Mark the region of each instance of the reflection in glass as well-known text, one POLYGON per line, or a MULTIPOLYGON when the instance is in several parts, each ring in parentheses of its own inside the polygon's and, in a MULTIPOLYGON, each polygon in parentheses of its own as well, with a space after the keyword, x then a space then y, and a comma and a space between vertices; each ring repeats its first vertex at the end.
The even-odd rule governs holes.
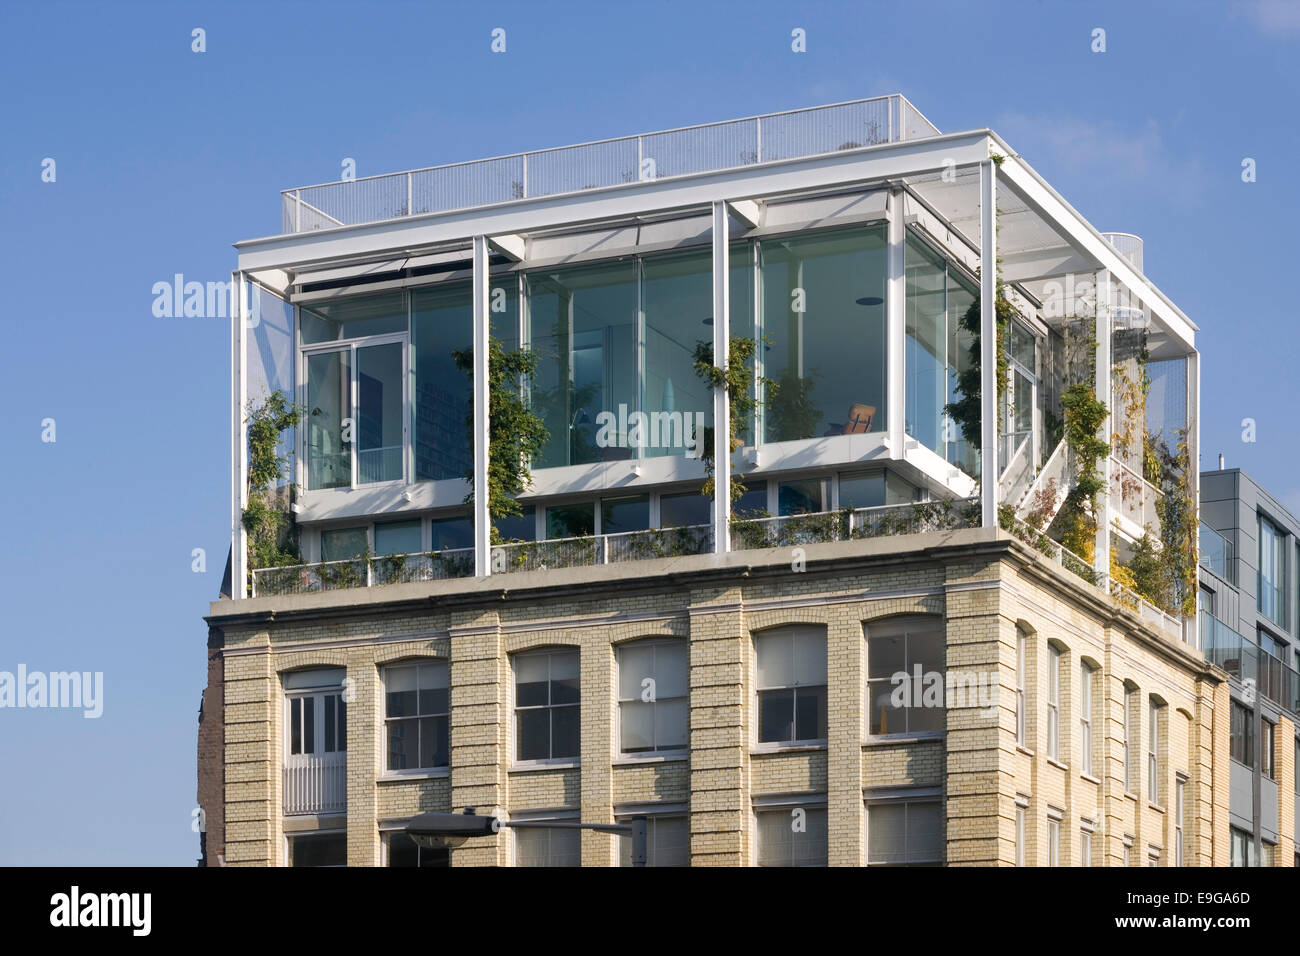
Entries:
POLYGON ((399 342, 357 348, 357 379, 358 411, 356 429, 359 484, 401 480, 403 476, 403 389, 404 375, 403 362, 404 346, 399 342))
POLYGON ((306 404, 308 489, 347 487, 351 486, 351 463, 350 442, 344 442, 343 421, 351 418, 351 384, 350 353, 345 350, 311 354, 307 358, 307 400, 306 404))

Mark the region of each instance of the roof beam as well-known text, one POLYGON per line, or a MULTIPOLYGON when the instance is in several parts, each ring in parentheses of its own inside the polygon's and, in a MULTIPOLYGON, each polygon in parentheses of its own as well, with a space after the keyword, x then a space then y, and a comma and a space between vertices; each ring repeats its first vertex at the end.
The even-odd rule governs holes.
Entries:
POLYGON ((487 240, 489 246, 516 262, 525 260, 525 241, 523 237, 516 234, 489 236, 487 240))

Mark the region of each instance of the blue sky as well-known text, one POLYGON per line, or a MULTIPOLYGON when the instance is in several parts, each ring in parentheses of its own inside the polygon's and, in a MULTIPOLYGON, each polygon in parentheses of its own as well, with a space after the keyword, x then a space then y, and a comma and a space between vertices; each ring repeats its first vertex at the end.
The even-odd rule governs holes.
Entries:
POLYGON ((1228 3, 716 3, 692 2, 569 4, 6 4, 0 12, 0 254, 4 267, 0 484, 8 543, 0 555, 0 669, 103 671, 104 715, 91 721, 72 711, 0 709, 0 864, 192 864, 195 857, 195 730, 204 673, 207 603, 216 596, 228 543, 228 326, 223 319, 159 319, 151 313, 155 281, 228 279, 236 240, 279 232, 279 189, 339 178, 344 157, 355 158, 359 176, 901 91, 944 132, 992 126, 1099 228, 1143 235, 1148 275, 1201 327, 1203 468, 1223 454, 1300 512, 1296 411, 1300 343, 1293 300, 1283 292, 1300 200, 1296 104, 1300 90, 1300 2, 1228 3), (1258 182, 1241 182, 1242 158, 1257 160, 1258 182), (490 31, 505 28, 507 52, 490 52, 490 31), (790 51, 793 28, 807 31, 807 53, 790 51), (207 573, 191 572, 192 549, 206 549, 207 573), (206 53, 191 52, 193 28, 206 30, 206 53), (1257 442, 1242 442, 1242 419, 1257 421, 1257 442), (1106 53, 1089 49, 1096 27, 1106 29, 1106 53), (56 442, 40 440, 45 418, 55 419, 56 442), (56 181, 41 181, 44 158, 55 159, 56 181))

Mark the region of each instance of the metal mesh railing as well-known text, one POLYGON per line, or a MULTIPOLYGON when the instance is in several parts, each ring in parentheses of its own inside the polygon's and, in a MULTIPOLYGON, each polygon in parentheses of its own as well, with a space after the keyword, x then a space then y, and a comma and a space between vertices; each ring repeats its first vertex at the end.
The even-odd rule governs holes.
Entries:
POLYGON ((782 516, 732 519, 731 532, 733 550, 777 548, 903 534, 921 533, 979 526, 978 502, 974 499, 947 500, 782 516))
POLYGON ((431 581, 474 576, 474 553, 473 548, 410 554, 365 556, 344 560, 257 569, 251 572, 253 597, 307 593, 400 583, 431 581))
POLYGON ((297 188, 282 192, 282 231, 290 233, 468 208, 530 197, 548 196, 637 181, 735 168, 765 162, 814 156, 841 150, 938 135, 939 131, 901 95, 893 95, 486 159, 297 188))
POLYGON ((674 528, 652 529, 606 535, 596 535, 526 542, 512 542, 492 547, 492 573, 598 566, 605 564, 707 553, 712 549, 712 529, 707 524, 674 528))
POLYGON ((1200 564, 1227 582, 1235 584, 1235 566, 1233 545, 1229 540, 1202 522, 1199 531, 1200 564))

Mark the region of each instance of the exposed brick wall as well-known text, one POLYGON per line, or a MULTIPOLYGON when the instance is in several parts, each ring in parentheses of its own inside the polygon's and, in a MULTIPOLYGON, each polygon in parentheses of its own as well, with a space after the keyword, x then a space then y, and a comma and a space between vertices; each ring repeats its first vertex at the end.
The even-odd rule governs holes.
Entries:
POLYGON ((224 665, 222 655, 222 634, 219 628, 211 627, 209 631, 207 646, 207 683, 202 695, 197 740, 197 804, 201 811, 204 825, 200 838, 200 866, 223 866, 225 847, 225 710, 224 665))

